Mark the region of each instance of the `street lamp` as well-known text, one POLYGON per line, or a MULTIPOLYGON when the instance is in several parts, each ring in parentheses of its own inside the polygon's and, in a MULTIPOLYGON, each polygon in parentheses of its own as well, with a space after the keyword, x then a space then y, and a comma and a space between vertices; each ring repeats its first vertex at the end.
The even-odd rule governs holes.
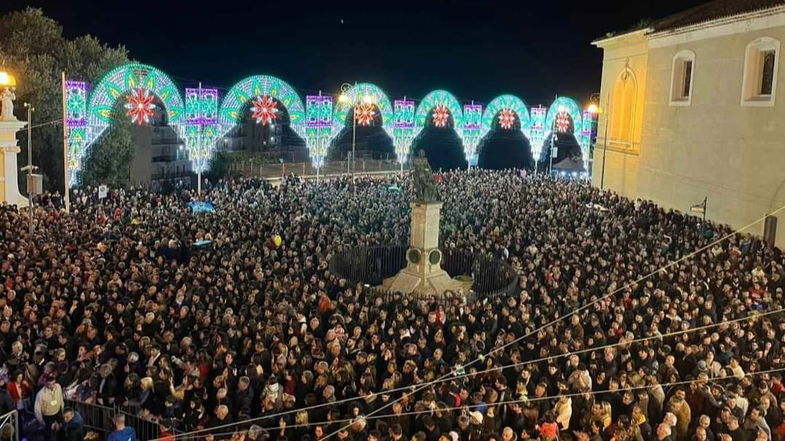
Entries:
POLYGON ((356 139, 357 115, 357 106, 361 104, 368 105, 373 105, 376 101, 376 97, 372 94, 365 94, 360 96, 357 89, 357 84, 355 81, 354 85, 347 83, 342 84, 341 89, 341 93, 338 100, 340 105, 352 108, 352 140, 351 163, 351 175, 354 192, 356 195, 356 183, 355 179, 356 161, 356 139))
MULTIPOLYGON (((595 93, 590 97, 591 103, 587 110, 594 116, 599 117, 600 114, 605 113, 604 121, 605 119, 603 154, 601 172, 600 190, 604 190, 604 179, 607 154, 608 140, 608 131, 610 112, 604 110, 594 103, 601 98, 599 93, 595 93)), ((609 95, 606 101, 606 106, 610 107, 609 95)))

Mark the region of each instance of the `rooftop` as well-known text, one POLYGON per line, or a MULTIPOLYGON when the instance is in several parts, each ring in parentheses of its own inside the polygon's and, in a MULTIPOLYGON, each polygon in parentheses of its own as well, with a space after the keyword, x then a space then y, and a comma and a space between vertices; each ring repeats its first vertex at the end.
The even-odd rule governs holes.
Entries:
POLYGON ((645 29, 655 32, 668 31, 739 15, 762 11, 779 7, 785 6, 785 0, 713 0, 703 4, 668 16, 657 20, 642 20, 630 28, 619 32, 610 32, 596 41, 599 41, 645 29))

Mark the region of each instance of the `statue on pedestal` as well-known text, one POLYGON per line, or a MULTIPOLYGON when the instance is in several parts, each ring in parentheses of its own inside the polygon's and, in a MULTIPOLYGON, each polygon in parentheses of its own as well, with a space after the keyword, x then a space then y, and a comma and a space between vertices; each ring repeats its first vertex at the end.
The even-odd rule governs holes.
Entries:
POLYGON ((433 173, 424 151, 420 150, 417 156, 412 160, 413 166, 413 176, 417 201, 430 202, 439 201, 438 193, 436 185, 433 180, 433 173))
POLYGON ((13 114, 13 101, 16 97, 14 93, 13 88, 6 87, 4 91, 0 94, 0 121, 16 121, 16 118, 13 114))

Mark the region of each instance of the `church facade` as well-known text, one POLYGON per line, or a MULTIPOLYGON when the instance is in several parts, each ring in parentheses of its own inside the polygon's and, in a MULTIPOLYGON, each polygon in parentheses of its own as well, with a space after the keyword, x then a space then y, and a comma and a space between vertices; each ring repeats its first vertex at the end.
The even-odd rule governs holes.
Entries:
MULTIPOLYGON (((716 0, 624 33, 610 34, 592 43, 604 51, 597 140, 593 160, 593 183, 626 196, 651 200, 663 206, 686 212, 706 199, 706 214, 709 219, 740 229, 785 205, 785 97, 784 75, 778 75, 781 68, 781 44, 785 43, 785 2, 781 0, 716 0)), ((785 223, 779 222, 778 246, 785 245, 785 223)), ((761 221, 745 231, 763 235, 764 227, 761 221)), ((785 210, 776 217, 785 221, 785 210)))

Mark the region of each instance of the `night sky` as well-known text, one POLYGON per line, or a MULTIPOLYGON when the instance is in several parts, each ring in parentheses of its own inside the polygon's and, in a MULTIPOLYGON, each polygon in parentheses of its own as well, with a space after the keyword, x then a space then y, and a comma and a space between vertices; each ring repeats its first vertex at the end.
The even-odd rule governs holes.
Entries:
POLYGON ((68 37, 89 33, 112 45, 125 44, 132 59, 159 67, 171 75, 183 88, 202 80, 204 85, 227 89, 237 81, 251 74, 270 74, 282 78, 304 94, 316 92, 336 93, 343 82, 373 82, 385 90, 392 100, 405 96, 418 99, 437 87, 449 90, 461 100, 486 103, 501 93, 515 93, 530 105, 550 103, 555 94, 571 96, 584 103, 599 87, 602 52, 589 43, 609 31, 628 29, 643 18, 657 18, 700 4, 702 0, 662 0, 655 2, 609 0, 585 1, 470 1, 466 0, 403 2, 373 0, 364 2, 332 1, 312 3, 293 0, 219 1, 166 1, 65 0, 33 1, 3 0, 0 4, 0 14, 30 5, 43 8, 45 14, 61 22, 68 37))

